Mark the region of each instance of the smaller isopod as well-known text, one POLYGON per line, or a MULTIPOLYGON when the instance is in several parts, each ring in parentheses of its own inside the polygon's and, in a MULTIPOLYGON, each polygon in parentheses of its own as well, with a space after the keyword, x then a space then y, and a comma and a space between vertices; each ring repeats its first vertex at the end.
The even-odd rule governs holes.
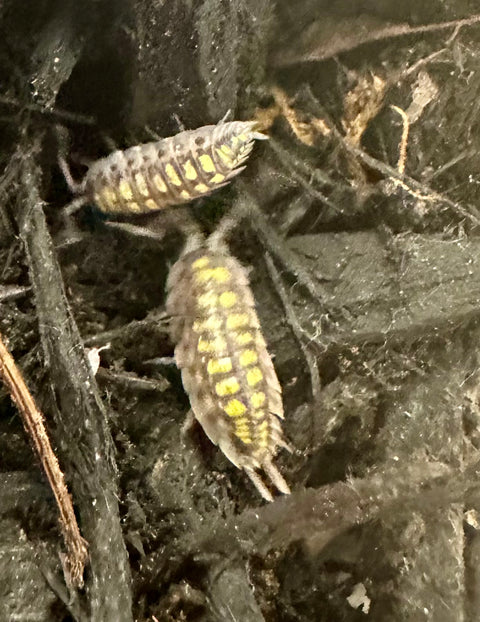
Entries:
POLYGON ((182 204, 207 195, 228 183, 245 168, 244 164, 252 151, 255 140, 268 138, 256 130, 257 123, 253 121, 222 122, 215 125, 207 125, 194 130, 184 131, 174 136, 122 150, 118 150, 92 164, 81 183, 75 183, 65 161, 61 159, 60 165, 71 190, 79 196, 66 207, 67 213, 71 213, 85 203, 93 203, 105 214, 143 214, 182 204))
POLYGON ((264 499, 272 502, 273 496, 258 471, 263 471, 273 486, 282 493, 289 494, 290 488, 273 461, 279 448, 290 448, 283 437, 281 422, 284 416, 281 388, 261 330, 246 270, 213 235, 206 241, 191 239, 185 251, 169 273, 167 309, 172 318, 171 330, 175 348, 175 360, 181 372, 184 389, 188 395, 193 413, 212 442, 217 445, 231 462, 246 473, 264 499))

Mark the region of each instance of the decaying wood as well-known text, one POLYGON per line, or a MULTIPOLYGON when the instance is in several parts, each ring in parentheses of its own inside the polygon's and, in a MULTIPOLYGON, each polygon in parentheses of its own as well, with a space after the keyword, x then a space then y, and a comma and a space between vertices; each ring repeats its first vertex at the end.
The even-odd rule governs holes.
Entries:
POLYGON ((132 620, 131 608, 130 575, 123 538, 120 526, 115 463, 112 452, 112 443, 105 412, 75 323, 70 313, 52 243, 45 221, 42 202, 38 194, 39 170, 31 160, 25 159, 22 174, 22 194, 19 201, 17 215, 20 233, 25 247, 38 318, 41 339, 56 407, 53 413, 56 425, 55 436, 79 513, 82 530, 89 544, 90 564, 91 571, 86 583, 91 618, 115 622, 132 620))

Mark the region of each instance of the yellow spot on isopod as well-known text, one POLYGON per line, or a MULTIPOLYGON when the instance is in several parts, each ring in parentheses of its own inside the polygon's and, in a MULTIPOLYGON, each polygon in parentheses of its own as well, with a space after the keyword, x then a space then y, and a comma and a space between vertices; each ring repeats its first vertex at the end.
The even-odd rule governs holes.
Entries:
POLYGON ((241 434, 237 432, 236 435, 244 444, 251 444, 252 442, 252 440, 249 434, 241 434))
POLYGON ((222 397, 228 395, 232 395, 236 393, 240 390, 240 386, 236 378, 232 376, 215 384, 215 390, 217 395, 222 397))
POLYGON ((214 291, 209 291, 203 294, 198 297, 198 306, 205 308, 215 308, 217 305, 217 295, 214 291))
POLYGON ((233 399, 228 401, 224 408, 224 410, 228 416, 233 417, 238 417, 242 415, 246 412, 247 408, 242 402, 237 399, 233 399))
POLYGON ((256 392, 251 395, 250 399, 250 403, 252 407, 256 409, 261 407, 264 403, 266 399, 266 397, 265 393, 261 392, 256 392))
POLYGON ((252 418, 259 420, 263 419, 265 416, 265 411, 263 410, 253 410, 251 414, 252 418))
POLYGON ((266 420, 264 421, 258 425, 258 431, 261 433, 269 430, 269 422, 270 421, 266 420))
POLYGON ((259 439, 259 443, 261 447, 267 447, 269 443, 270 434, 269 433, 269 424, 268 420, 263 421, 258 427, 257 436, 258 434, 259 439))
POLYGON ((232 158, 231 158, 227 155, 226 155, 222 149, 216 149, 216 151, 219 157, 227 167, 231 167, 233 162, 232 158))
POLYGON ((183 167, 185 172, 185 178, 189 180, 193 180, 197 179, 197 173, 191 161, 189 160, 184 163, 183 167))
POLYGON ((157 174, 153 176, 153 182, 158 191, 163 193, 167 192, 167 187, 161 175, 157 174))
POLYGON ((130 185, 126 180, 122 179, 123 180, 120 180, 118 188, 120 193, 125 201, 130 201, 133 199, 133 195, 132 190, 130 185))
POLYGON ((249 140, 248 136, 244 133, 243 133, 238 136, 238 137, 240 141, 245 142, 249 140))
POLYGON ((226 325, 227 330, 232 330, 248 325, 249 321, 249 316, 245 313, 234 313, 227 316, 226 325))
POLYGON ((197 347, 198 352, 203 353, 219 353, 223 352, 226 348, 226 342, 223 338, 219 337, 212 340, 205 339, 201 337, 198 342, 197 347))
POLYGON ((219 173, 218 172, 215 176, 210 179, 210 183, 214 183, 215 184, 223 182, 225 180, 225 176, 219 173))
POLYGON ((191 196, 186 190, 182 190, 180 193, 180 195, 183 199, 188 200, 192 197, 191 196))
POLYGON ((131 212, 137 213, 141 212, 141 208, 139 204, 137 202, 133 201, 126 203, 127 210, 131 212))
POLYGON ((235 435, 245 442, 248 438, 247 442, 251 442, 251 438, 250 431, 248 425, 242 425, 240 426, 235 426, 235 435))
POLYGON ((207 154, 204 154, 200 156, 199 157, 200 164, 203 170, 208 173, 211 172, 215 172, 215 166, 211 157, 207 154))
POLYGON ((231 277, 231 273, 230 272, 227 268, 223 267, 218 267, 213 270, 213 273, 212 278, 219 283, 224 283, 228 281, 231 277))
POLYGON ((242 332, 242 333, 238 333, 235 338, 236 343, 239 345, 246 345, 252 342, 254 338, 251 332, 242 332))
POLYGON ((196 260, 192 263, 192 268, 195 270, 203 268, 209 265, 210 261, 209 257, 205 256, 203 256, 196 260))
POLYGON ((261 371, 258 367, 256 367, 249 370, 248 369, 247 376, 247 382, 250 387, 252 387, 259 383, 263 378, 263 375, 261 371))
POLYGON ((148 197, 150 193, 149 192, 147 184, 144 176, 140 173, 135 173, 134 178, 135 183, 139 191, 143 196, 148 197))
POLYGON ((242 351, 239 357, 239 361, 241 366, 244 367, 257 363, 258 359, 257 351, 253 350, 249 349, 250 350, 246 350, 242 351))
POLYGON ((182 182, 178 175, 173 166, 170 163, 165 166, 165 172, 167 176, 172 183, 173 184, 177 186, 181 186, 182 182))
POLYGON ((239 138, 240 137, 234 136, 231 138, 231 142, 233 146, 235 146, 241 142, 239 138))
POLYGON ((233 152, 232 150, 227 144, 223 144, 220 148, 221 151, 227 155, 233 156, 233 152))
POLYGON ((250 436, 249 432, 240 432, 236 431, 236 435, 243 444, 247 444, 247 445, 252 443, 252 440, 250 436))
POLYGON ((155 210, 159 209, 158 205, 157 204, 154 200, 149 198, 145 200, 145 206, 150 210, 155 210))
POLYGON ((195 191, 199 193, 205 193, 210 191, 210 188, 206 185, 202 183, 198 184, 194 187, 194 189, 195 191))
POLYGON ((252 443, 252 438, 251 438, 248 420, 245 418, 241 418, 235 421, 235 434, 240 440, 246 444, 252 443))
POLYGON ((218 359, 212 359, 208 361, 207 368, 207 373, 210 375, 221 373, 229 373, 232 369, 232 362, 230 357, 225 357, 218 359))
POLYGON ((227 291, 222 293, 219 297, 219 301, 221 306, 225 308, 230 308, 235 305, 238 299, 238 298, 235 292, 229 291, 227 291))
POLYGON ((108 206, 113 207, 117 204, 117 199, 116 194, 112 188, 107 187, 102 190, 101 194, 103 201, 108 206))
POLYGON ((230 271, 224 267, 216 267, 218 268, 206 269, 201 270, 195 275, 198 283, 204 283, 211 280, 215 281, 219 283, 225 283, 230 279, 231 275, 230 271))
POLYGON ((222 318, 217 316, 213 315, 204 320, 195 320, 193 324, 193 331, 197 333, 202 333, 206 331, 212 331, 210 332, 218 331, 222 326, 222 318))

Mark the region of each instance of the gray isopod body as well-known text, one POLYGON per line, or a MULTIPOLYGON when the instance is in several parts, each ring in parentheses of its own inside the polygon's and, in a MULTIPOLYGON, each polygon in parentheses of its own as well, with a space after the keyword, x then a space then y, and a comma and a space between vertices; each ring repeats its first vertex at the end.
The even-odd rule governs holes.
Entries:
POLYGON ((194 250, 189 249, 172 268, 169 275, 167 309, 172 317, 172 337, 176 344, 175 353, 176 362, 182 373, 182 380, 194 414, 213 443, 217 444, 231 462, 245 471, 263 497, 271 502, 272 495, 257 471, 261 469, 280 492, 287 494, 291 491, 273 461, 279 447, 289 447, 283 438, 281 424, 283 413, 281 388, 261 330, 245 268, 223 247, 212 248, 207 241, 194 250))
POLYGON ((210 125, 179 133, 175 136, 117 151, 93 163, 88 170, 81 184, 74 183, 64 162, 61 162, 66 178, 75 192, 81 196, 74 201, 75 207, 92 201, 105 214, 138 214, 161 210, 167 207, 182 204, 206 195, 225 185, 244 169, 243 165, 251 153, 255 139, 268 138, 255 130, 256 122, 231 121, 210 125))

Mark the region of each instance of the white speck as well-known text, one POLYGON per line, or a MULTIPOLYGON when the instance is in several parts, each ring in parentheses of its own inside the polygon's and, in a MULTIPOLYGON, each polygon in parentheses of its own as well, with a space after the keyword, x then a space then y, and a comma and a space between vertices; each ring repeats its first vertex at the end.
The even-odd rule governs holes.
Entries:
POLYGON ((357 610, 360 608, 364 614, 368 614, 371 602, 367 595, 365 587, 363 583, 357 583, 353 588, 351 595, 347 597, 347 601, 351 607, 357 610))
POLYGON ((464 513, 464 518, 466 523, 477 530, 479 530, 480 526, 478 514, 475 509, 470 509, 464 513))

